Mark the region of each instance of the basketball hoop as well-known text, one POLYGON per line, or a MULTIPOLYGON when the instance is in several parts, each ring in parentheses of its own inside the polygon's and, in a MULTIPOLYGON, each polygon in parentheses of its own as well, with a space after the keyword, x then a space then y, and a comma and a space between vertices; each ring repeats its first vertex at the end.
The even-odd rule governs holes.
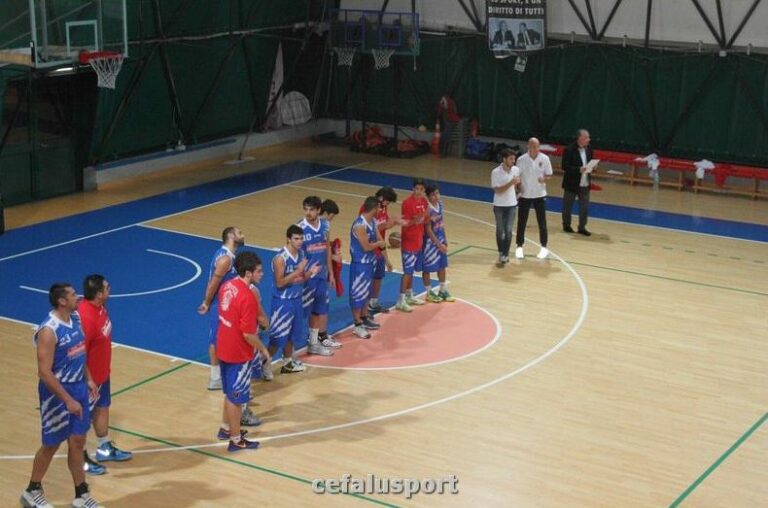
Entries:
POLYGON ((390 59, 393 54, 395 50, 390 48, 373 48, 371 52, 374 58, 375 69, 380 70, 389 67, 390 63, 390 59))
POLYGON ((348 47, 336 47, 333 49, 337 56, 337 66, 346 66, 351 67, 353 64, 354 56, 357 49, 353 46, 348 47))
POLYGON ((90 65, 96 73, 98 78, 97 85, 103 88, 114 89, 116 78, 121 69, 124 57, 120 53, 108 51, 100 52, 84 52, 80 53, 80 63, 90 65))

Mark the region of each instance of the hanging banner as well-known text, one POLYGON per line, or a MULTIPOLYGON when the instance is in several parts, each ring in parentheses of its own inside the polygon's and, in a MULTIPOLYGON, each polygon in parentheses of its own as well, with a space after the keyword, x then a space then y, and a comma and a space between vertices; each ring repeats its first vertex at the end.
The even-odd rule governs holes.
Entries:
POLYGON ((546 28, 546 0, 487 0, 486 5, 487 33, 489 49, 497 55, 507 55, 515 53, 541 50, 545 48, 546 28))

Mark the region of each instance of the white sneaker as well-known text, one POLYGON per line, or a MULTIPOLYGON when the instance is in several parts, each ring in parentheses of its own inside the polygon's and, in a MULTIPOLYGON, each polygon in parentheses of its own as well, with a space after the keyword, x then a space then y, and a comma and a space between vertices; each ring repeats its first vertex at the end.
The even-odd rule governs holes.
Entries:
POLYGON ((262 379, 266 381, 273 381, 274 377, 274 373, 273 373, 271 364, 272 363, 268 362, 262 365, 262 379))
POLYGON ((90 493, 84 493, 82 496, 75 498, 71 504, 72 508, 104 508, 103 505, 99 504, 95 499, 91 497, 90 493))
POLYGON ((413 310, 411 306, 407 303, 404 301, 401 303, 397 303, 396 307, 395 308, 400 311, 409 313, 413 310))
POLYGON ((222 382, 221 378, 215 379, 211 379, 209 378, 207 389, 213 391, 218 390, 222 390, 222 382))
POLYGON ((505 255, 501 257, 501 259, 504 264, 509 263, 510 259, 509 260, 509 256, 505 255))
POLYGON ((548 257, 549 253, 548 249, 546 247, 542 247, 537 256, 538 259, 544 259, 548 257))
POLYGON ((44 495, 44 491, 42 489, 39 489, 31 491, 24 490, 20 498, 21 507, 29 508, 54 508, 54 506, 47 501, 44 495))
POLYGON ((321 343, 324 347, 329 348, 335 349, 343 347, 341 343, 334 340, 329 334, 328 338, 324 339, 321 343))
POLYGON ((410 306, 419 306, 424 305, 426 304, 425 300, 422 299, 414 296, 406 296, 406 304, 410 306))
POLYGON ((496 264, 498 265, 496 266, 503 266, 505 262, 504 260, 504 256, 503 255, 499 255, 498 260, 496 264))
POLYGON ((515 255, 516 259, 524 259, 524 252, 522 247, 517 247, 515 251, 515 255))
POLYGON ((330 348, 325 346, 319 342, 315 343, 310 343, 308 346, 307 351, 309 354, 313 354, 321 356, 332 356, 333 352, 330 348))
POLYGON ((353 327, 353 334, 358 337, 364 339, 370 339, 371 335, 362 324, 361 325, 357 325, 353 327))

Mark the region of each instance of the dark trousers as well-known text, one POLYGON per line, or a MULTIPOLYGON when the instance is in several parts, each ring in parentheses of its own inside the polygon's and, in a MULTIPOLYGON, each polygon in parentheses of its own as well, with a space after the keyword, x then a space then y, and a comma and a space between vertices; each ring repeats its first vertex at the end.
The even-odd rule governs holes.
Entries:
POLYGON ((525 231, 531 206, 533 206, 535 210, 539 231, 540 243, 542 247, 547 247, 548 235, 546 221, 546 197, 532 199, 520 198, 518 203, 519 211, 518 217, 516 243, 518 247, 522 247, 525 239, 525 231))
POLYGON ((563 198, 562 219, 563 227, 571 227, 572 209, 575 201, 578 197, 579 205, 579 220, 578 229, 582 230, 586 229, 588 217, 588 211, 590 199, 590 189, 587 185, 586 187, 579 187, 578 193, 572 192, 565 190, 563 198))
POLYGON ((444 120, 441 123, 441 135, 439 147, 440 151, 440 155, 443 157, 447 157, 448 153, 448 147, 450 142, 450 138, 457 123, 444 120))
POLYGON ((496 240, 498 252, 502 256, 508 256, 512 240, 512 225, 514 221, 516 206, 494 206, 494 212, 496 228, 496 240))

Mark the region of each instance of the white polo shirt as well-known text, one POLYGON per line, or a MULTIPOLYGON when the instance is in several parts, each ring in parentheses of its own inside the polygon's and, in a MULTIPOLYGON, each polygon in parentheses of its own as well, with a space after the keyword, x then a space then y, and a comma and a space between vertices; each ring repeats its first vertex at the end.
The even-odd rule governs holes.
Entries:
POLYGON ((521 185, 521 198, 534 199, 547 196, 546 186, 546 182, 538 182, 540 176, 551 176, 553 173, 551 162, 548 156, 540 151, 536 158, 531 158, 528 152, 517 159, 517 165, 520 171, 521 185))
MULTIPOLYGON (((508 172, 502 163, 491 172, 491 184, 492 188, 500 187, 508 183, 514 178, 520 176, 520 169, 513 165, 508 172)), ((517 206, 517 199, 515 186, 513 185, 503 192, 496 192, 494 189, 493 205, 503 207, 517 206)))

